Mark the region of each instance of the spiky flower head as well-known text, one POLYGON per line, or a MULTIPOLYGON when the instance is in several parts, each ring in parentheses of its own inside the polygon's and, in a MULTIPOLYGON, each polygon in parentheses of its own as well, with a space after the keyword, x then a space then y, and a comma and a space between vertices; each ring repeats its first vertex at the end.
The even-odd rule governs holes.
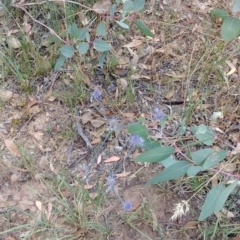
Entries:
POLYGON ((108 128, 110 131, 114 131, 115 132, 119 130, 120 128, 120 124, 118 118, 114 117, 113 117, 109 119, 108 122, 108 128))
POLYGON ((156 120, 161 121, 164 117, 165 116, 163 112, 157 108, 154 108, 152 114, 153 119, 156 120))
POLYGON ((123 200, 122 204, 123 210, 126 211, 131 211, 133 207, 133 205, 131 201, 126 201, 124 202, 123 200))
POLYGON ((140 147, 144 146, 144 139, 138 135, 136 134, 132 135, 131 135, 129 139, 130 146, 133 147, 137 146, 140 147))
POLYGON ((92 99, 93 97, 94 101, 101 101, 102 97, 102 92, 97 88, 95 88, 92 94, 92 99))
POLYGON ((115 186, 117 182, 116 177, 112 175, 109 175, 106 179, 106 184, 108 185, 107 192, 112 191, 114 191, 115 186))
POLYGON ((182 216, 186 215, 187 212, 189 212, 190 205, 189 207, 188 201, 182 200, 181 202, 176 204, 174 210, 174 212, 173 216, 169 219, 173 221, 177 219, 181 219, 182 216))

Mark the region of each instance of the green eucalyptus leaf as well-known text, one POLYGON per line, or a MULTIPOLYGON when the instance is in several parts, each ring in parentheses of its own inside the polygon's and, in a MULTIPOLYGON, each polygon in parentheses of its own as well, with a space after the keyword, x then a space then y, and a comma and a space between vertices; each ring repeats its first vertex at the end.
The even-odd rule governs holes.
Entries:
POLYGON ((224 189, 225 189, 225 187, 222 183, 218 183, 220 184, 215 185, 208 193, 206 197, 205 201, 202 207, 202 209, 200 215, 198 219, 198 221, 202 221, 208 217, 215 211, 215 207, 216 203, 224 189))
MULTIPOLYGON (((87 29, 85 28, 81 28, 78 32, 78 39, 81 41, 85 39, 86 39, 88 33, 89 36, 89 33, 87 29)), ((87 41, 89 42, 88 39, 87 41)))
POLYGON ((67 45, 64 46, 59 49, 59 50, 63 56, 67 58, 71 58, 72 57, 74 53, 74 49, 73 46, 67 45))
POLYGON ((147 150, 159 147, 161 146, 160 142, 154 139, 148 138, 146 139, 144 139, 144 143, 142 147, 142 148, 147 150))
POLYGON ((203 170, 205 170, 200 166, 190 166, 187 171, 188 176, 190 177, 194 177, 198 173, 203 170))
POLYGON ((173 164, 178 162, 180 161, 177 161, 172 155, 166 159, 161 161, 161 164, 166 168, 167 168, 173 164))
POLYGON ((145 0, 134 0, 133 3, 133 10, 137 12, 138 11, 142 10, 144 8, 145 4, 145 0))
POLYGON ((240 30, 240 19, 232 17, 229 17, 224 20, 222 25, 221 28, 221 36, 224 41, 230 41, 234 39, 239 36, 240 30))
POLYGON ((87 53, 87 52, 89 48, 89 44, 85 42, 81 42, 83 43, 79 43, 76 47, 80 54, 84 54, 87 53))
POLYGON ((62 55, 61 54, 59 58, 58 58, 54 67, 54 71, 56 71, 62 67, 64 63, 66 58, 62 55))
POLYGON ((216 165, 221 161, 227 156, 227 151, 225 150, 221 150, 219 151, 215 151, 208 156, 204 162, 202 166, 205 170, 206 169, 210 168, 216 165))
POLYGON ((105 58, 108 52, 109 51, 106 51, 102 52, 99 58, 99 64, 102 69, 103 69, 103 66, 105 58))
POLYGON ((147 184, 153 184, 161 182, 164 182, 169 180, 173 180, 178 178, 186 174, 189 166, 189 163, 186 161, 180 161, 182 162, 178 162, 171 165, 167 168, 163 170, 160 174, 151 179, 147 184))
POLYGON ((199 125, 197 133, 201 134, 205 134, 207 131, 207 126, 203 124, 199 125))
POLYGON ((113 14, 115 14, 117 5, 115 4, 113 4, 110 9, 110 15, 111 17, 115 15, 113 14))
POLYGON ((148 129, 146 127, 139 123, 135 123, 128 126, 128 132, 131 134, 136 134, 141 137, 145 139, 147 139, 149 134, 148 129))
POLYGON ((106 36, 107 32, 107 29, 105 24, 102 20, 98 25, 96 31, 97 35, 100 36, 104 36, 102 37, 106 36))
POLYGON ((128 30, 129 28, 129 26, 125 23, 121 21, 116 21, 117 24, 124 29, 128 30))
POLYGON ((68 27, 68 33, 70 34, 71 38, 78 38, 79 30, 76 24, 77 23, 74 23, 68 27))
POLYGON ((208 156, 214 152, 215 152, 215 150, 211 148, 205 148, 207 149, 202 149, 195 152, 191 152, 190 154, 193 161, 198 165, 200 165, 208 156))
POLYGON ((240 0, 235 0, 232 6, 232 11, 233 13, 240 12, 240 0))
POLYGON ((213 145, 211 144, 215 141, 215 137, 214 133, 211 128, 208 127, 203 124, 202 124, 197 127, 192 127, 190 128, 191 130, 194 134, 196 138, 206 145, 213 145))
POLYGON ((146 36, 152 37, 153 39, 154 35, 147 26, 147 25, 140 20, 136 20, 135 23, 141 32, 146 36))
POLYGON ((100 39, 96 40, 95 40, 93 44, 94 48, 99 51, 101 52, 108 51, 112 49, 111 45, 106 42, 102 40, 98 40, 100 39))
POLYGON ((222 209, 228 197, 237 185, 238 183, 238 181, 234 181, 233 183, 228 186, 220 193, 219 197, 216 202, 215 207, 215 211, 218 212, 222 209))
POLYGON ((170 146, 165 146, 167 147, 157 147, 147 151, 138 156, 134 159, 137 162, 159 162, 169 157, 174 152, 174 148, 170 146))
POLYGON ((129 0, 123 3, 123 10, 127 12, 129 12, 133 10, 133 2, 130 0, 129 0))
POLYGON ((229 15, 227 11, 223 9, 217 9, 219 8, 215 9, 214 9, 209 12, 216 17, 218 17, 222 19, 223 20, 227 18, 228 16, 229 18, 229 15))

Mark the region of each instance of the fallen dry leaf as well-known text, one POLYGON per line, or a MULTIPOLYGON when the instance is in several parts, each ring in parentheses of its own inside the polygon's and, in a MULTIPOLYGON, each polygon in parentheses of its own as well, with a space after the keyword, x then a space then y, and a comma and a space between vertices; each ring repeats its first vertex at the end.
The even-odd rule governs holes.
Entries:
POLYGON ((122 90, 126 90, 128 85, 128 83, 125 78, 121 78, 117 80, 119 85, 122 90))
POLYGON ((229 61, 226 61, 227 65, 230 67, 230 71, 226 74, 227 76, 231 75, 238 70, 236 68, 234 65, 234 64, 229 61))
POLYGON ((138 55, 134 54, 133 55, 133 59, 132 57, 131 63, 133 66, 137 66, 139 59, 138 55))
POLYGON ((136 199, 133 203, 133 206, 131 210, 130 209, 131 212, 136 210, 141 204, 141 198, 136 199))
POLYGON ((15 143, 10 139, 5 139, 4 141, 7 148, 14 156, 21 157, 21 155, 15 143))
POLYGON ((104 159, 104 163, 116 162, 120 160, 120 158, 116 156, 113 156, 109 158, 105 160, 104 159))
POLYGON ((37 131, 39 132, 28 131, 28 133, 38 141, 41 141, 44 134, 43 132, 37 131))
POLYGON ((115 96, 114 96, 117 101, 119 94, 119 92, 118 87, 116 87, 115 96))
POLYGON ((84 185, 84 189, 87 190, 91 189, 96 185, 84 185))
POLYGON ((8 42, 9 46, 10 46, 14 49, 20 48, 21 46, 21 44, 19 40, 12 36, 10 36, 8 40, 8 42))
POLYGON ((231 212, 226 209, 227 208, 222 208, 221 212, 228 218, 232 218, 236 216, 231 212))
POLYGON ((21 177, 21 176, 22 175, 18 174, 15 173, 11 175, 10 180, 12 184, 13 184, 19 181, 21 177))
POLYGON ((110 8, 112 4, 111 1, 106 0, 104 1, 100 1, 96 2, 93 6, 93 10, 97 13, 99 14, 103 14, 109 12, 110 8))
POLYGON ((236 163, 234 163, 222 162, 221 165, 221 170, 225 172, 232 173, 235 169, 236 171, 236 163))
POLYGON ((32 114, 35 114, 41 112, 42 109, 40 108, 36 105, 35 105, 29 109, 28 112, 32 114))
POLYGON ((73 196, 72 192, 65 190, 67 191, 63 191, 62 194, 65 198, 72 197, 73 196))
POLYGON ((36 207, 41 211, 42 211, 42 202, 36 200, 35 203, 36 207))
POLYGON ((92 112, 88 111, 84 113, 83 113, 81 117, 82 124, 84 124, 84 125, 89 122, 89 121, 93 119, 93 117, 92 112))
POLYGON ((53 207, 51 203, 49 201, 48 206, 47 212, 46 216, 47 220, 50 220, 51 215, 53 207))
POLYGON ((139 46, 142 44, 142 40, 140 40, 134 39, 133 41, 123 46, 123 47, 127 47, 132 48, 139 46))
POLYGON ((33 106, 39 103, 38 102, 38 101, 34 99, 31 99, 29 103, 28 101, 27 107, 27 111, 28 110, 33 106))
POLYGON ((93 199, 95 199, 99 194, 96 192, 91 192, 93 193, 89 193, 89 196, 93 199))
POLYGON ((171 89, 165 96, 165 98, 169 100, 170 99, 173 97, 174 93, 174 89, 171 89))
POLYGON ((98 128, 105 124, 105 121, 101 119, 91 119, 90 121, 92 125, 94 128, 98 128))
POLYGON ((48 165, 48 157, 46 156, 42 156, 38 164, 40 165, 38 166, 42 169, 46 169, 48 165))
POLYGON ((23 20, 24 18, 23 27, 23 28, 26 34, 31 35, 32 33, 31 28, 33 27, 28 23, 28 19, 26 15, 24 15, 23 20))
POLYGON ((50 96, 47 100, 47 101, 52 102, 56 100, 56 97, 52 96, 50 96))
POLYGON ((124 172, 117 174, 116 173, 116 177, 118 177, 119 178, 128 176, 128 175, 132 173, 130 172, 128 172, 124 171, 124 172))
POLYGON ((187 222, 184 226, 184 228, 189 229, 196 228, 200 222, 196 221, 191 221, 187 222))
POLYGON ((10 236, 8 236, 6 240, 16 240, 16 239, 10 236))
POLYGON ((101 163, 102 157, 100 154, 97 159, 97 165, 101 163))
POLYGON ((218 183, 218 176, 216 175, 214 175, 211 180, 212 187, 216 186, 218 183))
POLYGON ((92 146, 93 145, 97 144, 101 142, 101 138, 97 138, 92 141, 91 142, 92 146))
POLYGON ((89 77, 87 77, 89 76, 83 73, 83 80, 86 85, 90 88, 92 87, 92 83, 89 77))
POLYGON ((132 118, 136 115, 135 114, 130 112, 128 113, 123 113, 123 117, 124 116, 128 118, 132 118))
POLYGON ((0 88, 0 99, 3 103, 4 102, 8 101, 12 98, 13 94, 11 91, 7 90, 1 90, 0 88))

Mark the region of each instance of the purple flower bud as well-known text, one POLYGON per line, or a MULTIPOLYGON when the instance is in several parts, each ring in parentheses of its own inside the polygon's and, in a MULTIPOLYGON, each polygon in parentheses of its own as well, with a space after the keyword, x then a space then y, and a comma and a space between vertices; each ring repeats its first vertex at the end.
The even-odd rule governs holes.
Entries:
POLYGON ((102 92, 97 88, 95 88, 92 94, 92 98, 96 101, 101 101, 102 97, 102 92))
POLYGON ((141 147, 144 146, 144 139, 138 135, 136 134, 135 134, 129 137, 131 138, 129 138, 130 146, 136 147, 135 146, 141 147))
POLYGON ((161 121, 164 117, 165 116, 163 112, 157 108, 155 108, 152 113, 152 116, 154 120, 156 120, 161 121))
POLYGON ((106 179, 106 183, 108 186, 107 192, 112 191, 114 191, 115 186, 117 181, 116 182, 116 177, 112 175, 109 175, 106 179))
POLYGON ((133 205, 131 201, 125 201, 127 202, 122 202, 122 206, 125 212, 126 211, 131 211, 133 207, 133 205))

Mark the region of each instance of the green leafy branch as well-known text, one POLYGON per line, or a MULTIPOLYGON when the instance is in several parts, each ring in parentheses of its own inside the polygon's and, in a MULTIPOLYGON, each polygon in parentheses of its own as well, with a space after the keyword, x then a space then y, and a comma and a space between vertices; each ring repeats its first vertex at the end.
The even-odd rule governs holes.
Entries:
MULTIPOLYGON (((231 17, 227 11, 223 9, 217 9, 219 8, 211 10, 211 14, 216 17, 220 18, 223 22, 221 28, 221 36, 224 41, 231 41, 238 37, 240 33, 240 19, 239 19, 235 17, 231 17)), ((240 12, 240 0, 235 0, 232 6, 232 9, 231 9, 233 13, 240 12)))
MULTIPOLYGON (((108 32, 106 22, 102 20, 97 26, 95 36, 91 35, 87 28, 81 28, 79 29, 76 23, 74 23, 68 27, 68 33, 70 37, 70 43, 61 47, 59 50, 60 52, 60 56, 57 60, 54 69, 55 71, 62 67, 66 59, 73 57, 77 51, 81 56, 87 53, 91 46, 97 51, 101 53, 99 59, 99 64, 102 69, 106 55, 112 50, 112 46, 106 40, 108 32)), ((97 2, 95 6, 92 10, 103 18, 108 19, 118 24, 122 28, 126 30, 130 28, 126 20, 129 16, 130 12, 134 11, 135 12, 141 11, 145 5, 145 0, 132 0, 124 1, 116 0, 114 4, 109 5, 109 14, 105 16, 101 13, 104 13, 103 9, 99 8, 100 3, 97 2), (114 20, 117 18, 118 20, 114 20)), ((134 21, 136 25, 142 33, 146 36, 154 37, 154 35, 149 29, 145 23, 138 19, 134 21)))
MULTIPOLYGON (((144 139, 144 145, 141 147, 147 150, 134 159, 137 162, 144 162, 155 163, 160 162, 166 168, 160 173, 149 180, 147 184, 154 184, 171 180, 175 180, 186 175, 190 177, 195 177, 198 173, 206 171, 211 171, 222 174, 228 177, 239 179, 240 177, 220 170, 217 167, 220 162, 226 158, 227 154, 227 150, 217 150, 209 147, 192 152, 189 152, 188 155, 184 154, 182 150, 178 147, 174 141, 168 139, 163 135, 164 140, 168 142, 171 146, 163 146, 160 142, 150 138, 148 128, 139 123, 128 126, 128 132, 139 136, 144 139), (178 152, 185 160, 176 160, 173 156, 173 152, 178 152)), ((201 221, 209 217, 212 213, 221 211, 228 197, 231 193, 238 183, 238 181, 233 181, 232 183, 228 184, 221 182, 212 188, 207 195, 198 220, 201 221)), ((198 141, 193 144, 202 144, 209 146, 213 144, 215 140, 215 132, 210 128, 201 123, 201 125, 189 128, 198 141)))

